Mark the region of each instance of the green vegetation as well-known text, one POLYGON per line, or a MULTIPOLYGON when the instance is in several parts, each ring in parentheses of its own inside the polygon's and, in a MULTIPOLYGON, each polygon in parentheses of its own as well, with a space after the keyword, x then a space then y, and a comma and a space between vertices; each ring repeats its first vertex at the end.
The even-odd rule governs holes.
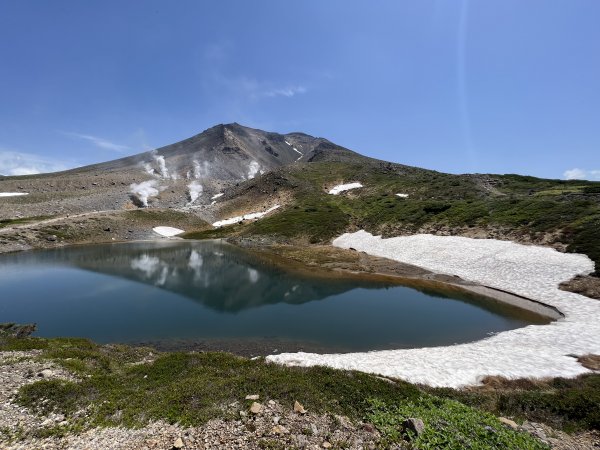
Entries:
POLYGON ((35 216, 33 217, 29 217, 10 219, 0 219, 0 228, 29 223, 42 221, 50 218, 54 216, 35 216))
POLYGON ((312 243, 327 241, 342 233, 349 223, 349 218, 335 203, 326 201, 321 197, 316 196, 305 198, 297 204, 287 209, 281 214, 276 214, 252 223, 249 227, 249 234, 266 235, 278 235, 288 237, 305 237, 312 243))
POLYGON ((528 435, 515 433, 501 424, 495 416, 477 411, 455 401, 433 397, 422 397, 415 401, 408 401, 391 405, 377 400, 370 400, 370 408, 367 419, 379 429, 383 436, 385 445, 389 445, 407 438, 416 449, 444 449, 461 450, 466 448, 471 449, 509 448, 520 449, 543 449, 548 448, 528 435), (408 418, 421 418, 425 426, 424 430, 420 436, 410 430, 403 430, 402 423, 408 418))
POLYGON ((570 432, 588 429, 600 429, 600 375, 585 375, 575 379, 569 379, 557 378, 547 382, 537 383, 522 381, 507 381, 506 386, 493 390, 479 389, 468 391, 457 391, 450 389, 430 389, 431 393, 437 396, 454 399, 462 403, 500 415, 511 416, 536 422, 542 422, 570 432))
MULTIPOLYGON (((266 363, 262 360, 250 360, 223 353, 157 353, 150 349, 114 345, 100 346, 84 339, 64 339, 16 338, 3 335, 0 339, 0 350, 42 349, 40 358, 54 361, 76 374, 81 381, 43 380, 21 387, 17 399, 18 403, 43 413, 57 412, 71 418, 71 430, 79 430, 89 426, 119 426, 136 427, 157 419, 185 425, 199 425, 214 417, 233 418, 241 408, 248 407, 251 402, 243 400, 249 393, 258 394, 265 400, 273 399, 290 406, 298 399, 311 412, 342 414, 354 419, 371 421, 382 433, 386 443, 397 442, 403 438, 398 426, 408 417, 421 417, 427 429, 414 443, 419 448, 433 448, 444 439, 448 446, 443 448, 457 448, 461 442, 475 448, 505 448, 538 449, 546 448, 528 435, 505 428, 494 416, 450 400, 443 399, 425 392, 413 385, 399 381, 393 383, 364 373, 335 370, 321 367, 307 368, 292 368, 266 363), (84 408, 88 419, 78 418, 76 413, 84 408), (238 402, 236 407, 229 406, 234 402, 238 402)), ((58 431, 49 428, 43 432, 51 434, 58 431)))
POLYGON ((401 233, 443 227, 460 230, 469 228, 491 230, 501 233, 522 236, 525 240, 541 241, 551 234, 553 239, 568 245, 568 251, 586 253, 600 267, 600 203, 598 199, 600 183, 582 181, 549 180, 517 175, 453 175, 379 162, 356 164, 336 162, 314 162, 293 168, 284 175, 295 200, 284 209, 258 221, 232 228, 225 227, 219 231, 186 236, 197 238, 217 236, 222 237, 228 234, 280 236, 285 239, 305 239, 312 243, 323 243, 348 230, 361 228, 370 232, 389 236, 401 233), (365 187, 336 196, 326 194, 326 189, 337 183, 360 181, 365 187), (409 193, 408 198, 398 198, 395 193, 409 193))

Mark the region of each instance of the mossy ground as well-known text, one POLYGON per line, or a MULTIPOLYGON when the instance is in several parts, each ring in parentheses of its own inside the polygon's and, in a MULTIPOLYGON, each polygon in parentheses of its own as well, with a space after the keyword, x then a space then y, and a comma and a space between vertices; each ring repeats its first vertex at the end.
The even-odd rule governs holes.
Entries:
POLYGON ((116 426, 137 427, 158 419, 185 425, 200 425, 212 418, 232 419, 240 408, 248 407, 251 402, 243 400, 247 394, 260 394, 262 400, 272 399, 291 406, 297 400, 312 412, 345 415, 353 419, 372 422, 382 433, 385 445, 402 440, 399 424, 408 417, 421 417, 427 430, 416 442, 419 448, 463 448, 459 444, 469 444, 471 448, 502 448, 541 449, 546 447, 528 435, 506 428, 494 416, 463 404, 427 393, 418 387, 402 381, 391 382, 364 373, 323 368, 291 368, 267 363, 263 360, 251 360, 224 353, 157 353, 150 349, 113 345, 101 346, 84 339, 65 339, 15 338, 6 336, 0 339, 0 350, 41 349, 41 358, 60 364, 78 376, 81 381, 43 380, 21 387, 16 402, 42 413, 62 413, 69 419, 78 411, 86 409, 87 419, 75 419, 70 429, 75 430, 91 426, 116 426), (229 405, 237 401, 239 407, 232 409, 229 405))

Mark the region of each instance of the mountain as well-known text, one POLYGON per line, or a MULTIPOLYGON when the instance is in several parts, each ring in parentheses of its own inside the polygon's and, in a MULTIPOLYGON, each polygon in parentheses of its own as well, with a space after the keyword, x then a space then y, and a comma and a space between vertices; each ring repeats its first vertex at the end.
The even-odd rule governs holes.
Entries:
MULTIPOLYGON (((328 243, 334 237, 347 231, 362 229, 386 236, 419 233, 447 234, 512 240, 551 246, 560 250, 585 253, 600 265, 600 183, 576 180, 550 180, 518 175, 469 174, 453 175, 369 158, 324 139, 300 133, 278 134, 250 128, 235 123, 212 127, 193 137, 152 151, 59 173, 0 178, 0 192, 28 192, 27 196, 1 198, 0 204, 0 229, 15 220, 37 222, 41 216, 63 221, 59 240, 77 241, 90 224, 75 221, 73 215, 88 217, 94 211, 103 211, 107 222, 117 223, 117 217, 136 218, 110 238, 143 237, 133 232, 161 219, 163 225, 179 225, 195 238, 228 237, 251 238, 270 243, 328 243), (331 196, 330 191, 335 185, 359 182, 363 186, 331 196), (214 227, 209 224, 227 219, 230 226, 214 227), (261 220, 243 219, 243 215, 251 213, 261 220)), ((29 234, 20 240, 36 239, 53 230, 31 225, 29 234)), ((91 242, 108 238, 100 232, 86 237, 91 242)))
POLYGON ((236 182, 254 178, 257 174, 261 174, 297 162, 309 162, 323 158, 342 160, 349 160, 361 156, 354 152, 334 144, 323 138, 316 138, 303 133, 280 134, 242 126, 236 123, 217 125, 185 140, 154 150, 120 159, 76 169, 71 172, 120 171, 144 171, 149 174, 172 179, 201 179, 205 181, 236 182))

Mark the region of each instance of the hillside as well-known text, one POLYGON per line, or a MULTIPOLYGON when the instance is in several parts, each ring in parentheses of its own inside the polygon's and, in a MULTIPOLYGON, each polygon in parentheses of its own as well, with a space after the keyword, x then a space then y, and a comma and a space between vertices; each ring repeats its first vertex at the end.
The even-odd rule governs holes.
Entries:
MULTIPOLYGON (((504 239, 552 246, 560 250, 585 253, 600 265, 600 182, 551 180, 518 175, 448 174, 368 158, 324 139, 300 133, 278 134, 232 124, 215 126, 196 136, 159 149, 116 160, 63 172, 30 176, 0 177, 0 192, 28 192, 27 196, 3 198, 0 204, 2 227, 10 227, 14 220, 35 223, 40 218, 58 218, 97 211, 116 214, 138 209, 138 220, 144 217, 143 211, 169 210, 187 215, 185 231, 194 231, 185 237, 255 237, 281 243, 326 243, 343 232, 361 229, 386 236, 420 233, 447 234, 504 239), (259 221, 233 219, 234 225, 214 229, 208 224, 250 213, 275 209, 259 221), (358 181, 364 187, 332 195, 327 192, 336 185, 358 181), (195 219, 198 226, 188 224, 195 219)), ((77 238, 76 229, 64 233, 66 241, 77 238)), ((24 239, 40 237, 34 233, 24 239)))

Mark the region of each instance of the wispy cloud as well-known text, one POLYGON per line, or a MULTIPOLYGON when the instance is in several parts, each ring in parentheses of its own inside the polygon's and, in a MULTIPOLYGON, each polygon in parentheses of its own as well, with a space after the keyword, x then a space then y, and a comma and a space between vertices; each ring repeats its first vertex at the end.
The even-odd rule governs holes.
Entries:
POLYGON ((294 86, 282 88, 277 88, 264 91, 262 95, 269 97, 275 97, 279 96, 288 97, 292 97, 296 95, 303 94, 307 92, 307 88, 301 85, 297 85, 299 86, 294 86))
POLYGON ((600 180, 600 170, 596 169, 588 170, 578 168, 575 168, 567 170, 563 173, 563 177, 568 180, 575 180, 579 179, 584 180, 600 180))
POLYGON ((256 101, 265 98, 271 98, 278 97, 291 98, 295 96, 307 93, 308 89, 305 85, 297 84, 278 84, 273 82, 256 80, 256 79, 244 76, 235 78, 228 78, 220 74, 214 76, 214 81, 222 85, 233 94, 235 98, 243 98, 256 101))
POLYGON ((64 162, 48 158, 42 157, 38 155, 16 151, 0 149, 0 174, 7 175, 27 175, 59 171, 68 169, 69 165, 64 162))
POLYGON ((201 55, 201 63, 198 68, 204 87, 212 93, 217 89, 225 92, 219 92, 219 101, 223 102, 223 93, 238 102, 248 100, 255 101, 263 99, 279 97, 284 98, 290 98, 307 93, 309 89, 306 82, 299 82, 299 80, 287 80, 263 79, 238 73, 233 75, 230 70, 232 57, 235 47, 232 42, 226 41, 206 45, 201 55))
POLYGON ((128 146, 120 144, 115 143, 103 138, 91 135, 72 132, 62 132, 64 135, 83 140, 90 142, 99 148, 112 151, 120 152, 131 149, 128 146))

